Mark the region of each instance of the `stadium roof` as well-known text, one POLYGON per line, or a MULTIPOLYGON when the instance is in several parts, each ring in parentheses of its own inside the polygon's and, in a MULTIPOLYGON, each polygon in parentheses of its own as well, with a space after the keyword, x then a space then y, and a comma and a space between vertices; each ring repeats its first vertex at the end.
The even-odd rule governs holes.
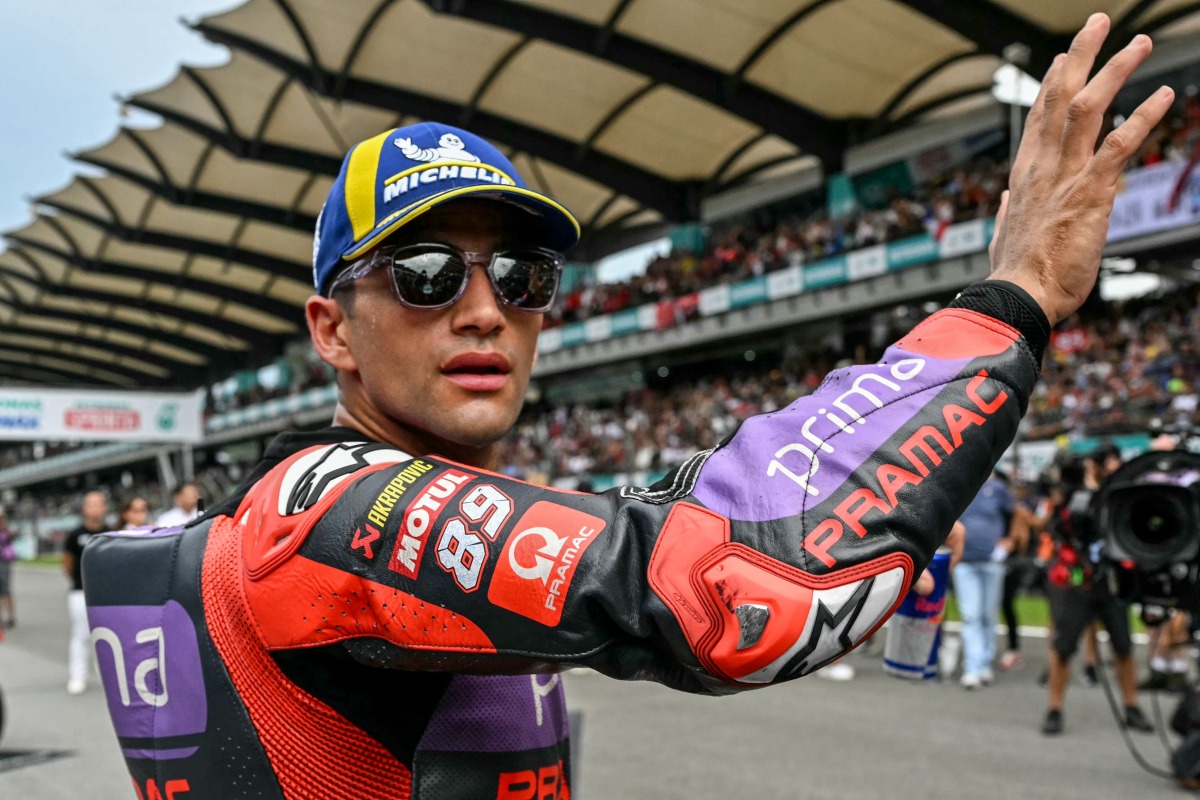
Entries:
POLYGON ((80 177, 62 191, 37 199, 36 221, 7 235, 8 250, 0 255, 0 378, 42 383, 195 386, 268 359, 299 332, 310 279, 311 230, 347 147, 388 127, 431 118, 468 127, 502 147, 531 185, 561 199, 584 223, 585 247, 646 226, 698 218, 703 198, 822 164, 827 172, 839 169, 847 146, 932 118, 992 106, 992 77, 1010 43, 1029 47, 1028 71, 1039 75, 1091 11, 1107 10, 1116 21, 1116 43, 1144 31, 1166 39, 1200 30, 1200 3, 1177 0, 976 0, 971 3, 911 0, 342 0, 252 0, 231 11, 201 20, 194 29, 233 52, 228 64, 213 68, 183 67, 171 83, 125 100, 164 119, 159 129, 122 129, 110 142, 74 157, 106 171, 104 177, 80 177))

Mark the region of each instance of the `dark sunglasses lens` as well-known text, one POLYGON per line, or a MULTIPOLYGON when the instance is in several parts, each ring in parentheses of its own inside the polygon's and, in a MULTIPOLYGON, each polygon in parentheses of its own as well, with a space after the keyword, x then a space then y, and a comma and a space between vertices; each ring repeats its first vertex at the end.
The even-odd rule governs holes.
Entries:
POLYGON ((493 280, 502 299, 512 307, 532 311, 545 311, 551 306, 557 290, 560 274, 558 258, 532 250, 531 252, 510 252, 497 255, 492 266, 493 280))
POLYGON ((393 264, 393 272, 398 293, 404 302, 417 307, 437 307, 446 305, 454 300, 463 284, 467 273, 467 267, 457 255, 439 251, 397 254, 393 264))

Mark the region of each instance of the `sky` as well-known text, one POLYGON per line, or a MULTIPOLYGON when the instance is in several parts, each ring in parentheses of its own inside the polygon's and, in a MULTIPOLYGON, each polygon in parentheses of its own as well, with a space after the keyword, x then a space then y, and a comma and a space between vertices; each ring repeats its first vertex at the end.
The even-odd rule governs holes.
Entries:
POLYGON ((123 119, 115 95, 127 96, 168 83, 182 64, 211 65, 223 63, 229 58, 226 49, 211 44, 182 24, 238 6, 241 0, 0 0, 0 110, 0 220, 0 232, 10 231, 31 222, 28 198, 48 194, 65 186, 76 172, 93 172, 70 161, 64 153, 87 150, 110 139, 122 122, 144 126, 153 123, 153 118, 137 112, 123 119))

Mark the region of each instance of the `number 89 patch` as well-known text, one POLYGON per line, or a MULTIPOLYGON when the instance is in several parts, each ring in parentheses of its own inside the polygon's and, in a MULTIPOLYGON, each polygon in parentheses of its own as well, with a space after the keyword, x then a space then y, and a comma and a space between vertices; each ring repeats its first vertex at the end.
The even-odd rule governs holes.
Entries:
MULTIPOLYGON (((488 560, 488 541, 494 541, 512 512, 512 500, 493 484, 478 484, 457 498, 457 515, 447 519, 436 533, 436 555, 439 566, 453 577, 463 591, 470 592, 478 588, 481 571, 488 560)), ((399 530, 394 551, 388 565, 391 570, 411 579, 416 579, 425 542, 433 536, 431 529, 441 512, 450 508, 462 488, 478 476, 455 469, 447 469, 437 476, 408 504, 399 530)))

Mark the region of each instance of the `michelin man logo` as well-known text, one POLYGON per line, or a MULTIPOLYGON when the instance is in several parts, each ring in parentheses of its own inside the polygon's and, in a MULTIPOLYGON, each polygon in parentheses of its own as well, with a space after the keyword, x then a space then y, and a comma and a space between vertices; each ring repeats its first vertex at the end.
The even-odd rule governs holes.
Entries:
POLYGON ((465 150, 465 143, 456 135, 449 132, 440 136, 437 148, 420 148, 413 144, 411 138, 406 137, 396 138, 393 143, 399 148, 405 157, 411 160, 429 163, 456 162, 482 163, 479 158, 465 150))

